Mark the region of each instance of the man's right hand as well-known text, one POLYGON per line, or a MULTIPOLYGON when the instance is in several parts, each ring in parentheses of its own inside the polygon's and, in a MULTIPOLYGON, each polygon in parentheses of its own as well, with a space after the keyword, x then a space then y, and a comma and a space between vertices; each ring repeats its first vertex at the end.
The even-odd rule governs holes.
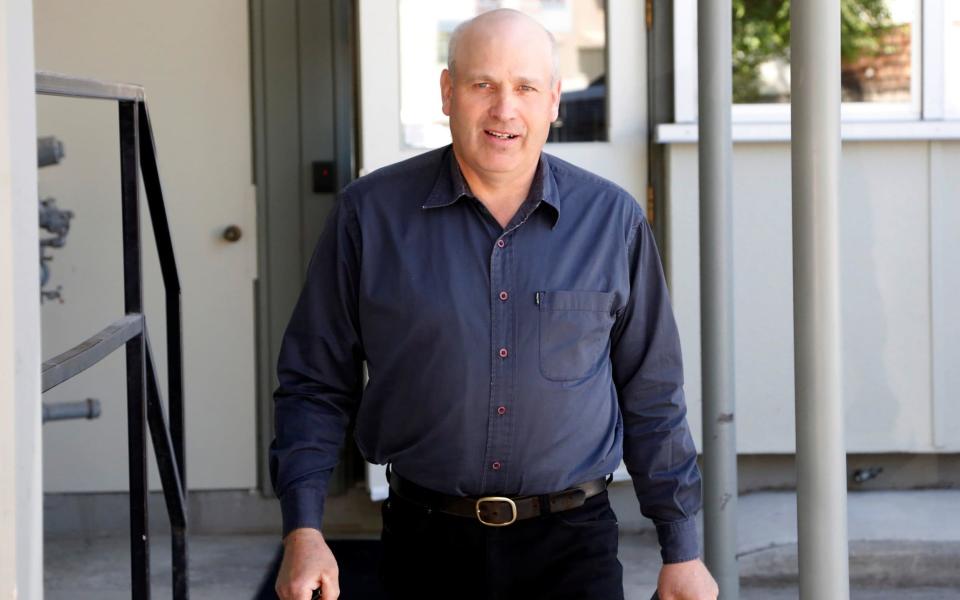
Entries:
POLYGON ((321 588, 323 600, 336 600, 339 596, 338 566, 332 553, 319 530, 311 528, 299 528, 290 532, 283 540, 284 553, 275 587, 276 592, 281 600, 311 600, 313 589, 321 588))

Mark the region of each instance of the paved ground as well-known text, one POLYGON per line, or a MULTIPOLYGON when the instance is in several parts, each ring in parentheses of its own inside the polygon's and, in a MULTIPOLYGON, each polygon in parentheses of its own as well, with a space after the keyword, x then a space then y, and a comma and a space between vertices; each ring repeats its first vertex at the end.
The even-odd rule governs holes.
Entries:
MULTIPOLYGON (((130 573, 129 544, 127 538, 103 537, 83 540, 45 540, 45 599, 50 600, 130 600, 130 573)), ((278 539, 276 535, 190 536, 189 548, 191 597, 200 600, 251 599, 278 550, 278 539)), ((169 536, 154 536, 151 541, 151 589, 153 599, 172 598, 169 536)))
MULTIPOLYGON (((960 600, 960 491, 913 491, 909 492, 868 492, 849 495, 849 504, 852 598, 866 600, 960 600)), ((788 492, 744 495, 739 501, 740 526, 739 530, 740 568, 743 583, 741 600, 782 600, 799 598, 796 586, 796 526, 793 495, 788 492)), ((88 539, 45 539, 45 578, 47 600, 116 600, 129 598, 129 555, 127 538, 107 537, 88 539)), ((279 547, 277 535, 223 535, 219 536, 190 536, 191 596, 203 600, 250 599, 279 547)), ((625 588, 628 600, 648 600, 655 586, 660 561, 654 533, 647 532, 622 534, 620 554, 625 573, 625 588)), ((152 537, 152 589, 154 598, 170 598, 169 537, 152 537)))
MULTIPOLYGON (((926 588, 873 588, 853 587, 850 596, 852 600, 955 600, 960 598, 960 593, 957 589, 932 587, 926 588)), ((796 600, 799 594, 796 587, 750 587, 744 589, 741 594, 741 600, 796 600)))

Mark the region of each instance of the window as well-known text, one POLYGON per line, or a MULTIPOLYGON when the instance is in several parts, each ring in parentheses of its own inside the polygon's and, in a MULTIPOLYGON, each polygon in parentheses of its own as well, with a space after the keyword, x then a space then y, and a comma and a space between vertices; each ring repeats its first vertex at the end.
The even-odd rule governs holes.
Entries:
POLYGON ((548 142, 603 141, 607 139, 606 42, 606 9, 604 0, 399 0, 400 37, 400 71, 402 140, 408 148, 437 148, 450 142, 448 121, 441 111, 439 84, 440 74, 446 66, 448 37, 459 23, 485 11, 501 7, 516 8, 536 18, 555 36, 559 49, 562 93, 559 119, 553 124, 548 142))
MULTIPOLYGON (((921 58, 924 48, 921 36, 922 6, 920 0, 841 0, 841 60, 842 116, 844 120, 913 120, 921 118, 923 93, 921 58)), ((789 46, 790 42, 789 0, 733 0, 733 119, 738 122, 782 122, 789 119, 790 84, 789 46)), ((696 118, 696 0, 677 0, 675 6, 676 122, 694 122, 696 118)), ((960 3, 945 0, 954 11, 960 3)), ((946 37, 956 37, 956 32, 947 32, 946 37)))
POLYGON ((945 0, 944 7, 943 55, 945 59, 942 72, 944 76, 944 95, 945 117, 955 119, 960 119, 960 1, 954 0, 945 0))

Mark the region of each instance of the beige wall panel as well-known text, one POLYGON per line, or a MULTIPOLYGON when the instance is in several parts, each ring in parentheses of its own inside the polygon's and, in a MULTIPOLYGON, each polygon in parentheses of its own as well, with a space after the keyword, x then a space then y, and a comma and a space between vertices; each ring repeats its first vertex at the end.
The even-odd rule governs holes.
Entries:
MULTIPOLYGON (((850 452, 934 452, 931 369, 937 363, 944 383, 957 379, 952 364, 960 352, 941 334, 942 357, 934 363, 931 353, 931 226, 945 239, 947 229, 930 221, 931 176, 939 190, 960 188, 948 179, 960 170, 960 152, 944 149, 940 176, 929 171, 928 142, 843 144, 840 220, 841 301, 847 443, 850 452)), ((738 450, 743 453, 787 453, 795 449, 792 311, 792 266, 789 144, 737 144, 734 154, 735 341, 738 450)), ((690 412, 701 411, 697 150, 694 144, 671 145, 668 163, 670 280, 682 338, 690 412)), ((947 255, 952 242, 940 242, 938 253, 940 320, 947 323, 954 310, 943 301, 960 282, 947 255)), ((944 223, 960 216, 948 193, 937 204, 944 223)), ((948 394, 938 402, 945 417, 952 414, 948 394)))
POLYGON ((934 434, 934 444, 938 451, 960 451, 960 348, 960 275, 960 141, 932 143, 930 149, 931 197, 930 201, 931 259, 932 272, 931 283, 933 374, 933 413, 931 417, 934 434))
MULTIPOLYGON (((145 85, 182 287, 188 482, 191 489, 248 488, 256 486, 253 279, 255 275, 255 201, 251 171, 250 93, 247 3, 237 0, 155 2, 151 3, 97 0, 83 3, 37 0, 35 6, 37 69, 145 85), (240 225, 244 237, 230 245, 219 234, 228 224, 240 225)), ((64 302, 43 305, 43 354, 47 358, 81 341, 123 314, 120 242, 119 161, 116 102, 43 97, 38 102, 38 133, 60 137, 67 153, 63 163, 40 171, 40 191, 76 214, 65 249, 53 251, 52 285, 62 285, 64 302)), ((44 426, 44 462, 45 492, 127 490, 126 402, 123 352, 46 394, 45 402, 99 398, 104 412, 98 420, 58 422, 44 426)), ((144 296, 154 354, 162 377, 166 374, 164 316, 158 260, 144 207, 144 296)), ((151 451, 151 489, 159 489, 159 480, 151 451)))
POLYGON ((846 403, 847 447, 855 451, 932 450, 930 419, 931 391, 929 260, 929 200, 927 142, 891 144, 875 143, 846 143, 843 147, 843 168, 841 177, 840 242, 841 311, 843 356, 843 389, 846 403))
POLYGON ((734 341, 738 447, 744 453, 771 452, 793 452, 795 444, 792 266, 792 235, 791 186, 789 148, 780 144, 737 145, 733 161, 735 305, 734 341))
POLYGON ((668 146, 666 159, 667 177, 666 201, 670 204, 661 214, 668 211, 666 245, 660 249, 662 254, 669 253, 670 259, 666 262, 666 276, 670 290, 672 304, 677 321, 683 358, 684 386, 688 412, 688 422, 698 450, 702 450, 702 400, 700 351, 699 248, 699 215, 697 175, 698 161, 696 146, 688 144, 668 146))

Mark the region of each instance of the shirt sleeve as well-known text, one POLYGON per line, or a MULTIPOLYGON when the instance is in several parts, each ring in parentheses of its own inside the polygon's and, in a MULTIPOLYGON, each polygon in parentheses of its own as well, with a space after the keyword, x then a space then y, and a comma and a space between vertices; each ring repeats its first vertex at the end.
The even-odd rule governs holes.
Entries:
POLYGON ((684 562, 701 556, 695 516, 702 504, 700 471, 697 465, 697 453, 686 419, 681 352, 678 332, 652 231, 645 218, 640 214, 627 245, 631 281, 629 298, 618 314, 612 333, 611 352, 614 379, 624 423, 624 460, 633 482, 643 514, 655 523, 664 563, 684 562))
POLYGON ((284 536, 300 526, 320 529, 329 478, 338 461, 348 424, 355 416, 362 391, 362 367, 364 356, 359 332, 358 297, 361 251, 360 229, 349 196, 341 194, 328 218, 309 265, 305 282, 282 340, 277 371, 279 385, 274 393, 275 417, 275 436, 270 446, 270 472, 273 488, 280 500, 284 536))

